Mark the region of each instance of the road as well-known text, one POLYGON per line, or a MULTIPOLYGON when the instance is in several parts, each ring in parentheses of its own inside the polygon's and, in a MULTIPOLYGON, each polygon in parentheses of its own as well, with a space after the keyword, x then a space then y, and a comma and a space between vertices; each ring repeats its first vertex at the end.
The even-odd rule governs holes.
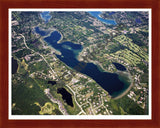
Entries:
MULTIPOLYGON (((68 115, 68 114, 62 103, 58 100, 57 100, 54 98, 53 97, 48 90, 47 92, 45 88, 44 92, 45 90, 45 93, 50 100, 54 103, 58 104, 60 110, 64 115, 68 115)), ((54 71, 47 61, 43 56, 44 55, 42 55, 38 52, 36 52, 32 49, 29 48, 26 43, 25 37, 21 34, 18 34, 23 37, 24 41, 25 47, 30 50, 36 54, 37 54, 43 58, 43 59, 47 64, 50 68, 53 74, 57 77, 56 73, 54 71)))
POLYGON ((24 41, 25 47, 30 50, 36 54, 37 54, 43 58, 43 59, 47 64, 51 70, 53 74, 57 77, 56 73, 54 71, 47 61, 44 57, 44 56, 39 53, 40 52, 35 52, 34 50, 29 48, 26 43, 25 37, 21 34, 18 34, 23 37, 24 41))
MULTIPOLYGON (((68 114, 62 103, 58 100, 54 98, 53 97, 49 91, 50 90, 45 89, 44 91, 48 98, 54 103, 58 104, 60 110, 64 115, 68 115, 68 114)), ((37 54, 42 57, 42 58, 46 63, 49 67, 56 78, 59 79, 55 72, 44 57, 44 56, 40 54, 40 53, 35 51, 27 46, 25 38, 22 34, 18 34, 23 37, 25 47, 30 50, 36 54, 37 54)), ((70 86, 66 85, 66 87, 70 89, 74 96, 75 101, 78 106, 81 110, 78 115, 82 114, 83 112, 83 114, 87 115, 85 111, 83 110, 82 105, 79 104, 76 99, 76 92, 74 92, 70 86)), ((94 108, 93 109, 92 104, 88 101, 86 102, 90 104, 92 113, 95 115, 94 108)), ((103 98, 102 100, 102 104, 98 107, 103 106, 104 106, 103 103, 103 98)), ((108 109, 107 112, 109 115, 108 109)))
POLYGON ((86 115, 85 111, 84 111, 77 101, 76 98, 76 93, 70 88, 72 87, 70 87, 67 85, 66 85, 72 92, 74 96, 75 101, 78 106, 81 110, 80 114, 81 113, 84 113, 86 115))

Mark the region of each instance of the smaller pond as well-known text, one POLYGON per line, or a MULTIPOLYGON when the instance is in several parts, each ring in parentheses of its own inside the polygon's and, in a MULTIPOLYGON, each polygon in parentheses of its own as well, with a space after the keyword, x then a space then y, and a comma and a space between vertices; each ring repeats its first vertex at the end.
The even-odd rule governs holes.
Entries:
POLYGON ((60 93, 62 96, 62 98, 64 101, 65 102, 72 107, 73 107, 72 95, 64 88, 58 88, 57 93, 60 93))
POLYGON ((15 74, 17 72, 18 66, 17 60, 12 57, 12 74, 15 74))
POLYGON ((121 71, 126 71, 125 65, 124 67, 122 64, 121 64, 113 62, 114 66, 115 64, 116 69, 120 70, 121 71))

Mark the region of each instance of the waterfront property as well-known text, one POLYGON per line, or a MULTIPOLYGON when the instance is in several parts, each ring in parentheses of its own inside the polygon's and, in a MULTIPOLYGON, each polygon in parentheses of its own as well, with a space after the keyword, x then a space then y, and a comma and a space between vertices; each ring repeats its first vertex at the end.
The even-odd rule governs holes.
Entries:
POLYGON ((104 72, 99 70, 98 66, 92 63, 88 63, 82 62, 77 59, 77 55, 80 53, 83 48, 82 45, 73 43, 68 41, 60 43, 56 43, 61 39, 61 36, 59 32, 57 31, 53 31, 50 35, 44 38, 44 42, 45 41, 50 45, 57 50, 61 52, 61 55, 56 54, 57 58, 58 58, 68 66, 90 77, 96 81, 99 85, 107 91, 108 91, 111 96, 112 94, 112 97, 115 97, 122 93, 128 88, 125 87, 129 87, 130 83, 126 83, 126 82, 119 79, 119 75, 115 73, 104 72), (80 63, 84 63, 82 64, 86 66, 84 67, 76 68, 80 63), (77 52, 74 51, 79 51, 77 52))

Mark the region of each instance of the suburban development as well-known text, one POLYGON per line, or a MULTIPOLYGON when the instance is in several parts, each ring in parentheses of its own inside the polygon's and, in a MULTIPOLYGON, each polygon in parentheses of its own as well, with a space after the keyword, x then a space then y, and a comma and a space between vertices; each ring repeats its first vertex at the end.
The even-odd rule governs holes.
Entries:
POLYGON ((64 11, 11 11, 11 51, 12 69, 11 88, 12 96, 11 103, 12 115, 149 115, 149 28, 149 11, 64 11))

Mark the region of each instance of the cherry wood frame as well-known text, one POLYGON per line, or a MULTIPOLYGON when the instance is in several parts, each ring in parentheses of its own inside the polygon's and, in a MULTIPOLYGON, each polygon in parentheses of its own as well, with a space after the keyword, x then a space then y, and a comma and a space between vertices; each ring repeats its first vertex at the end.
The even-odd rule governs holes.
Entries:
POLYGON ((51 128, 55 127, 66 128, 76 128, 74 127, 81 128, 91 128, 89 127, 96 128, 116 127, 123 128, 129 127, 146 128, 156 128, 160 127, 160 92, 159 94, 160 88, 160 70, 159 66, 160 62, 159 52, 160 44, 159 38, 160 36, 159 29, 160 31, 160 19, 159 21, 160 13, 160 0, 40 0, 42 1, 35 0, 29 1, 31 0, 13 0, 15 1, 7 0, 0 0, 0 128, 28 128, 26 127, 33 128, 51 128), (8 8, 151 8, 152 10, 152 119, 150 120, 9 120, 8 117, 8 69, 8 43, 9 39, 8 34, 8 8))

